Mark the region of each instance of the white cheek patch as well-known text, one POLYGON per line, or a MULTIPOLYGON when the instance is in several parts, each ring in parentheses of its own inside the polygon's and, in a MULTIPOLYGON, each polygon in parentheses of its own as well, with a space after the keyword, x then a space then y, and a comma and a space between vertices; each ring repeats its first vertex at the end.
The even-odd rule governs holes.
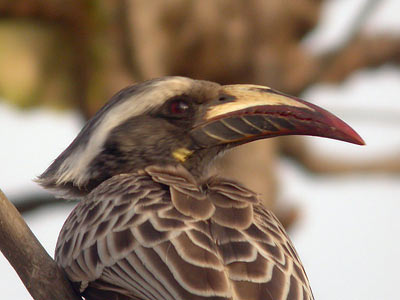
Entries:
POLYGON ((205 118, 210 119, 221 115, 255 106, 282 105, 292 106, 301 108, 305 108, 313 111, 314 109, 301 102, 297 101, 294 99, 278 94, 272 92, 268 93, 271 89, 265 86, 251 85, 229 85, 223 87, 223 91, 230 95, 236 96, 237 100, 213 106, 208 109, 205 118))
POLYGON ((84 146, 77 147, 75 151, 68 156, 57 171, 57 184, 61 184, 67 182, 72 182, 75 186, 82 186, 89 180, 88 167, 90 163, 102 150, 108 136, 112 130, 131 118, 145 113, 154 108, 161 106, 167 99, 185 92, 193 85, 193 80, 188 78, 180 77, 171 77, 166 80, 157 81, 147 87, 140 93, 136 93, 116 106, 111 107, 97 123, 94 130, 91 134, 88 143, 84 146))

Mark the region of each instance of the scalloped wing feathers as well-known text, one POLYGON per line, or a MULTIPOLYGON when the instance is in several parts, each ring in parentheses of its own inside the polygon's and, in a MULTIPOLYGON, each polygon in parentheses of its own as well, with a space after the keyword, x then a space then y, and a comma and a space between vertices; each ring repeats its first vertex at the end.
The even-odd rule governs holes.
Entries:
POLYGON ((110 299, 107 290, 121 297, 114 299, 180 300, 194 299, 281 300, 312 300, 313 296, 303 267, 288 237, 277 219, 260 205, 256 195, 247 189, 231 181, 217 178, 212 178, 200 184, 182 167, 172 167, 162 168, 154 166, 148 168, 140 174, 119 175, 107 180, 89 194, 86 200, 79 203, 67 220, 60 235, 56 250, 56 260, 65 270, 71 281, 78 283, 87 299, 110 299))

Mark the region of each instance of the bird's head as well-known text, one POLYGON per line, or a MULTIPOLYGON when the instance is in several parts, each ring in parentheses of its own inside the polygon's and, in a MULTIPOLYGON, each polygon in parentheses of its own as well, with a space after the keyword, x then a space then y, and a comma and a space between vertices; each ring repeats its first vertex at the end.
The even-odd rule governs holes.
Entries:
POLYGON ((357 144, 365 144, 360 136, 341 120, 319 107, 294 97, 288 96, 263 86, 251 85, 220 85, 216 83, 180 77, 165 77, 134 85, 119 92, 90 120, 71 144, 37 180, 44 187, 54 190, 60 196, 67 198, 84 196, 103 181, 115 175, 137 171, 154 164, 161 165, 182 164, 195 176, 201 176, 215 157, 226 149, 259 139, 283 135, 312 135, 341 140, 357 144))

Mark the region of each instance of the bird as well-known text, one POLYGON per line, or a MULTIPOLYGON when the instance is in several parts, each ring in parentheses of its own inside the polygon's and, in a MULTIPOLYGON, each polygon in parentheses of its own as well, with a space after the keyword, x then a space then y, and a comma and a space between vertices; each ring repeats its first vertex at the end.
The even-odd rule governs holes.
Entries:
POLYGON ((56 244, 55 259, 79 294, 87 300, 123 299, 148 300, 310 300, 314 298, 305 270, 293 245, 279 220, 261 204, 259 195, 237 182, 209 173, 215 158, 232 148, 255 140, 284 135, 307 135, 324 137, 361 145, 365 142, 351 127, 329 112, 315 105, 264 86, 245 84, 222 85, 213 82, 177 76, 168 76, 134 84, 115 94, 83 128, 74 140, 37 179, 38 183, 62 198, 80 200, 63 225, 56 244))

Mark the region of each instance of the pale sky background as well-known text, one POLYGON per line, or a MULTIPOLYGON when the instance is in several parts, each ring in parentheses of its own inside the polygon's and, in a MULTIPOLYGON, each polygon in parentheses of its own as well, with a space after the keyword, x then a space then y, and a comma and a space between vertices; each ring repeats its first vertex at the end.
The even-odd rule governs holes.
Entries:
MULTIPOLYGON (((279 167, 281 183, 281 198, 301 208, 302 216, 291 236, 306 268, 316 300, 386 300, 399 299, 400 241, 400 175, 370 174, 357 174, 342 176, 324 176, 308 174, 290 161, 282 160, 279 167)), ((332 159, 364 160, 399 154, 400 150, 400 69, 392 66, 384 66, 378 69, 358 72, 340 86, 318 86, 306 92, 303 96, 337 114, 353 126, 367 142, 366 148, 324 139, 307 138, 316 153, 328 153, 332 159)), ((31 180, 43 171, 51 162, 73 139, 81 127, 78 116, 72 112, 64 113, 42 110, 25 112, 17 111, 0 102, 0 140, 4 141, 0 153, 0 160, 3 170, 0 174, 1 187, 8 197, 40 190, 31 180), (44 146, 40 150, 36 145, 44 146)), ((329 0, 324 10, 321 26, 304 41, 311 51, 320 51, 336 45, 340 41, 364 0, 329 0)), ((70 210, 57 207, 51 207, 35 211, 26 217, 28 224, 52 256, 59 231, 70 210)), ((395 32, 400 35, 400 0, 383 0, 366 24, 365 31, 369 33, 395 32)), ((1 299, 32 299, 4 257, 0 255, 0 283, 1 299)))

